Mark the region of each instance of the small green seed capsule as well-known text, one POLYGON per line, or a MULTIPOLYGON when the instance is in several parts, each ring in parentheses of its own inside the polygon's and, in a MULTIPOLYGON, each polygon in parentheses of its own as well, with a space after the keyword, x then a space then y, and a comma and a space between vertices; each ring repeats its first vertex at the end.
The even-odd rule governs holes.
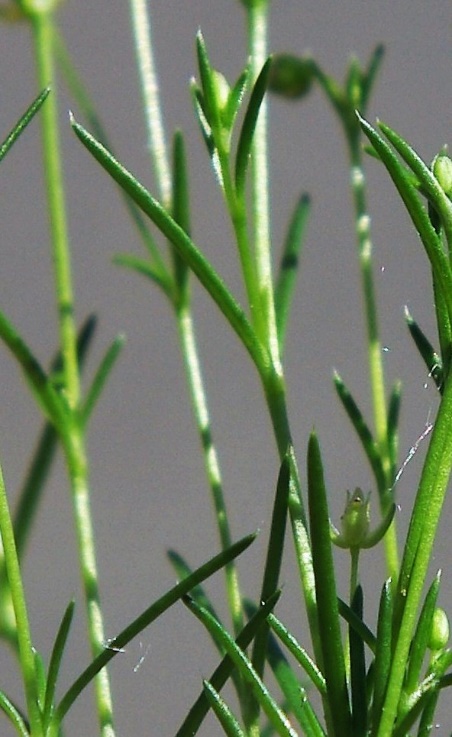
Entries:
POLYGON ((279 94, 286 98, 293 99, 300 98, 306 95, 310 91, 313 80, 313 67, 312 62, 309 58, 298 57, 288 54, 279 54, 274 56, 271 63, 268 87, 271 92, 279 94))
POLYGON ((448 196, 452 196, 452 160, 444 153, 439 153, 434 159, 432 163, 432 171, 438 182, 444 191, 448 196))
POLYGON ((437 607, 434 612, 432 624, 432 629, 429 642, 429 649, 433 651, 437 651, 445 648, 449 639, 449 625, 448 618, 445 611, 441 608, 437 607))
POLYGON ((370 518, 369 505, 369 495, 366 499, 361 489, 357 487, 353 494, 347 491, 347 503, 344 513, 341 518, 342 530, 342 537, 348 547, 361 547, 365 540, 369 529, 370 518))

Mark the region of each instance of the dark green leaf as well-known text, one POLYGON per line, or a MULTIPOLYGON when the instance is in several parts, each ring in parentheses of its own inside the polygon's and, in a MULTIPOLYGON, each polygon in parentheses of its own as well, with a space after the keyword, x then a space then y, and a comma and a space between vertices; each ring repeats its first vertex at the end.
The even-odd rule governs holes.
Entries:
MULTIPOLYGON (((270 529, 270 534, 260 600, 265 601, 277 590, 278 586, 283 553, 287 518, 287 508, 290 479, 290 449, 288 449, 280 467, 270 529)), ((262 676, 265 662, 268 630, 268 625, 263 625, 257 634, 253 646, 252 660, 253 666, 257 673, 262 676)))
POLYGON ((272 630, 279 638, 295 658, 312 683, 322 696, 326 696, 326 685, 324 677, 314 661, 313 661, 304 648, 300 645, 296 639, 287 629, 274 614, 269 614, 268 619, 269 623, 272 630))
POLYGON ((345 620, 351 629, 353 629, 357 636, 368 646, 372 653, 375 653, 377 645, 376 637, 363 621, 357 616, 355 611, 345 602, 342 599, 338 598, 338 607, 340 616, 345 620))
POLYGON ((379 607, 374 667, 374 687, 372 708, 373 722, 374 727, 378 725, 385 697, 390 669, 392 644, 393 595, 392 590, 392 583, 389 578, 385 583, 382 590, 379 607))
MULTIPOLYGON (((391 485, 393 484, 396 476, 398 463, 398 451, 399 447, 398 432, 398 426, 401 401, 401 393, 402 387, 400 381, 397 380, 390 395, 388 406, 387 425, 388 448, 391 465, 391 474, 390 472, 391 485)), ((390 493, 392 494, 392 489, 390 493)))
MULTIPOLYGON (((417 189, 413 185, 407 170, 403 167, 390 147, 368 122, 358 116, 362 129, 376 150, 392 179, 404 203, 414 225, 422 240, 428 257, 431 263, 435 282, 440 286, 446 304, 450 322, 452 319, 452 272, 447 258, 442 246, 441 240, 432 225, 426 209, 422 205, 417 189)), ((448 198, 443 194, 438 193, 439 185, 432 185, 433 176, 428 168, 404 141, 404 153, 408 159, 408 149, 411 153, 410 160, 419 164, 414 172, 418 174, 417 168, 422 172, 421 187, 427 183, 429 187, 434 189, 436 199, 448 198)), ((401 138, 396 139, 396 134, 390 134, 392 144, 397 140, 400 145, 401 138)), ((387 136, 390 130, 387 126, 382 127, 387 136)))
MULTIPOLYGON (((350 678, 351 692, 353 733, 354 737, 365 737, 367 730, 367 700, 366 677, 366 668, 364 646, 364 641, 356 630, 350 625, 349 630, 350 664, 350 678)), ((363 593, 362 588, 359 584, 355 590, 352 603, 352 611, 356 615, 357 619, 362 621, 363 615, 363 593)))
POLYGON ((218 274, 189 237, 162 206, 113 156, 80 125, 72 119, 72 128, 83 144, 121 187, 127 192, 141 209, 145 212, 180 253, 214 300, 246 347, 258 368, 262 368, 267 365, 268 359, 266 351, 260 342, 241 308, 218 274))
MULTIPOLYGON (((262 623, 274 607, 279 598, 279 592, 274 595, 258 609, 256 613, 246 625, 236 639, 237 646, 243 651, 248 647, 262 623)), ((183 723, 177 733, 175 737, 192 737, 198 730, 209 709, 209 706, 204 691, 193 705, 183 723)), ((226 655, 209 680, 216 690, 219 691, 229 678, 234 667, 232 661, 228 655, 226 655)))
POLYGON ((246 174, 250 157, 254 134, 262 102, 267 88, 267 84, 271 61, 270 57, 265 63, 262 68, 253 87, 241 130, 237 146, 235 169, 235 184, 239 196, 243 195, 245 184, 246 174))
POLYGON ((252 534, 240 540, 195 570, 193 574, 177 584, 148 608, 118 635, 109 642, 104 651, 98 655, 76 680, 63 697, 55 711, 52 720, 56 731, 67 712, 82 691, 105 665, 138 634, 156 619, 165 611, 200 583, 243 552, 254 540, 257 534, 252 534))
POLYGON ((298 737, 287 718, 273 698, 244 653, 231 636, 206 610, 199 606, 186 596, 183 601, 203 624, 212 636, 216 637, 252 690, 255 697, 281 737, 298 737))
POLYGON ((0 691, 0 708, 5 714, 14 727, 20 737, 30 737, 29 728, 25 717, 11 699, 2 691, 0 691))
MULTIPOLYGON (((177 132, 174 137, 173 149, 172 206, 172 214, 176 223, 189 235, 191 231, 190 220, 189 186, 188 181, 187 165, 185 151, 184 140, 181 132, 177 132)), ((187 296, 188 274, 188 267, 178 251, 173 246, 172 250, 175 284, 176 284, 179 298, 185 301, 187 296)))
POLYGON ((438 389, 441 390, 443 382, 443 368, 441 358, 423 332, 418 324, 411 315, 407 307, 405 307, 405 317, 408 328, 422 358, 428 369, 430 375, 433 379, 438 389))
POLYGON ((203 684, 205 694, 210 706, 215 713, 225 733, 229 737, 246 737, 246 733, 242 730, 238 721, 229 707, 219 694, 209 682, 204 679, 203 684))
POLYGON ((346 682, 345 666, 339 617, 336 583, 330 536, 330 527, 326 491, 320 449, 316 435, 311 433, 308 448, 308 488, 310 531, 316 591, 319 631, 323 658, 323 669, 327 686, 328 699, 334 724, 334 737, 348 737, 351 733, 351 717, 346 682))
POLYGON ((81 419, 83 423, 86 423, 90 417, 95 406, 98 401, 107 381, 125 343, 125 335, 118 335, 106 352, 98 368, 85 399, 81 413, 81 419))
POLYGON ((4 158, 17 139, 28 125, 39 110, 45 101, 50 92, 50 88, 45 88, 39 95, 30 106, 14 127, 0 146, 0 161, 4 158))
POLYGON ((351 394, 339 374, 335 372, 333 378, 334 384, 338 395, 351 421, 360 440, 374 474, 377 486, 380 491, 385 490, 387 484, 381 458, 380 451, 362 414, 351 394))
POLYGON ((432 629, 433 618, 438 596, 440 583, 440 574, 438 573, 428 591, 418 620, 416 630, 413 638, 408 665, 404 690, 405 694, 409 695, 417 689, 421 674, 421 670, 430 640, 432 629))
POLYGON ((43 712, 43 721, 45 730, 49 722, 54 705, 55 694, 60 667, 66 644, 72 622, 74 611, 75 603, 72 599, 65 612, 56 637, 49 665, 48 673, 45 692, 45 698, 43 712))
POLYGON ((282 352, 284 347, 288 319, 293 298, 296 279, 298 271, 300 252, 303 244, 305 229, 310 209, 310 198, 307 194, 303 194, 298 201, 293 214, 285 242, 275 289, 275 306, 279 344, 282 352))

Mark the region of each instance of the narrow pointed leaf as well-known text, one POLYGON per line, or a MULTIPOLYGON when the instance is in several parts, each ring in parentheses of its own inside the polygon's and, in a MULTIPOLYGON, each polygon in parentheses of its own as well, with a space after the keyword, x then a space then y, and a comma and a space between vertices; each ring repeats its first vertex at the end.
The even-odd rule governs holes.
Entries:
POLYGON ((381 66, 384 57, 385 49, 383 44, 377 45, 370 58, 368 66, 362 81, 361 94, 361 113, 365 114, 368 106, 368 102, 377 76, 381 66))
POLYGON ((213 76, 214 72, 209 60, 206 45, 201 31, 198 31, 196 38, 196 47, 202 92, 203 108, 207 121, 212 130, 218 130, 221 124, 217 101, 216 88, 213 76))
MULTIPOLYGON (((376 150, 392 179, 404 203, 414 225, 420 236, 433 269, 434 279, 440 286, 446 304, 450 322, 452 319, 452 275, 450 266, 442 245, 441 240, 432 225, 427 212, 420 199, 418 192, 412 183, 411 178, 390 147, 371 125, 358 115, 358 117, 362 129, 376 150)), ((387 126, 384 133, 387 134, 387 126)))
MULTIPOLYGON (((193 573, 193 570, 179 554, 173 550, 169 550, 167 553, 169 559, 176 573, 178 579, 182 580, 189 576, 193 573)), ((202 606, 209 611, 211 615, 221 622, 221 619, 212 604, 203 586, 199 585, 190 590, 190 596, 201 606, 202 606)), ((212 638, 214 644, 222 656, 224 655, 216 640, 212 638)))
POLYGON ((438 596, 440 583, 440 574, 437 574, 426 595, 424 602, 417 624, 416 630, 413 638, 404 689, 408 694, 416 689, 421 675, 421 671, 424 660, 431 635, 433 618, 438 596))
POLYGON ((277 704, 247 658, 245 654, 237 645, 229 633, 204 609, 186 597, 184 602, 203 624, 212 636, 216 637, 252 690, 255 697, 281 737, 297 737, 297 736, 288 719, 277 704))
POLYGON ((4 314, 0 311, 0 337, 18 362, 32 390, 34 397, 49 419, 61 430, 64 426, 68 409, 62 397, 58 395, 40 364, 28 346, 4 314))
POLYGON ((235 168, 235 182, 238 195, 242 196, 245 185, 246 174, 250 157, 254 134, 260 109, 267 87, 269 73, 271 62, 271 57, 265 63, 262 68, 253 87, 238 141, 235 168))
MULTIPOLYGON (((237 646, 243 651, 248 647, 260 627, 274 607, 279 599, 280 593, 278 592, 267 600, 256 612, 245 626, 236 639, 237 646)), ((175 737, 190 737, 197 732, 209 709, 209 704, 203 691, 200 696, 193 705, 183 723, 177 733, 175 737)), ((234 665, 228 654, 223 659, 210 678, 209 681, 218 692, 223 686, 231 675, 234 669, 234 665)))
POLYGON ((372 653, 375 653, 377 645, 377 641, 375 636, 369 628, 350 606, 340 598, 338 598, 338 607, 340 616, 346 621, 349 626, 369 648, 372 653))
POLYGON ((76 680, 63 697, 55 711, 52 721, 56 731, 67 712, 82 691, 108 662, 137 635, 170 607, 200 583, 243 552, 254 540, 257 534, 251 534, 232 545, 228 549, 221 552, 193 572, 193 574, 177 584, 155 602, 120 633, 109 642, 109 646, 95 658, 76 680))
POLYGON ((326 696, 326 683, 323 675, 316 664, 304 649, 282 623, 274 614, 270 614, 268 620, 272 630, 292 654, 306 674, 312 683, 322 696, 326 696))
POLYGON ((382 463, 379 449, 367 424, 353 397, 340 376, 336 371, 333 378, 337 393, 360 440, 375 477, 378 489, 383 491, 386 487, 386 480, 382 463))
POLYGON ((421 158, 411 146, 392 128, 383 122, 379 122, 379 128, 390 142, 418 179, 422 190, 441 218, 442 224, 445 230, 448 243, 452 243, 451 235, 452 233, 452 203, 430 168, 421 158))
POLYGON ((372 711, 374 726, 378 724, 383 706, 389 675, 391 659, 392 638, 393 601, 392 584, 389 578, 385 583, 382 590, 379 607, 374 667, 374 685, 372 711))
POLYGON ((334 737, 348 737, 351 733, 351 717, 346 682, 344 655, 342 647, 342 636, 340 627, 335 575, 331 545, 328 508, 320 449, 316 435, 312 433, 309 440, 308 451, 308 490, 310 530, 316 591, 319 630, 323 659, 323 668, 327 686, 328 700, 334 722, 334 737))
MULTIPOLYGON (((188 181, 187 165, 185 151, 184 140, 181 132, 177 132, 174 137, 173 150, 172 201, 172 214, 175 221, 189 236, 191 231, 190 220, 189 186, 188 181)), ((180 298, 185 300, 187 296, 188 272, 188 266, 177 250, 173 246, 172 250, 174 270, 174 276, 180 298)))
POLYGON ((30 737, 29 727, 25 718, 18 707, 14 703, 4 692, 0 690, 0 708, 4 713, 14 727, 17 733, 21 737, 30 737))
POLYGON ((125 335, 118 335, 108 349, 101 362, 98 368, 88 392, 81 412, 81 419, 83 423, 86 423, 92 414, 93 410, 99 399, 107 381, 125 343, 125 335))
POLYGON ((248 64, 240 75, 230 93, 226 109, 223 114, 224 116, 225 126, 231 131, 248 85, 250 74, 250 67, 248 64))
MULTIPOLYGON (((360 635, 353 627, 349 627, 349 634, 350 662, 350 674, 352 714, 353 733, 354 737, 365 737, 367 730, 367 700, 366 677, 366 666, 365 659, 364 642, 360 635)), ((353 596, 352 609, 357 618, 362 621, 363 613, 363 594, 362 587, 358 585, 353 596)))
POLYGON ((410 333, 422 358, 428 369, 429 374, 433 379, 438 389, 441 389, 443 382, 443 369, 441 357, 434 349, 432 345, 418 324, 411 315, 407 307, 405 307, 405 319, 410 333))
POLYGON ((6 138, 0 145, 0 161, 4 158, 15 142, 31 121, 44 103, 50 92, 50 88, 45 88, 33 102, 11 131, 6 138))
POLYGON ((130 254, 118 254, 113 259, 113 263, 116 265, 128 268, 148 278, 160 287, 167 297, 172 298, 172 289, 171 280, 169 274, 163 274, 155 268, 151 262, 147 259, 130 254))
MULTIPOLYGON (((277 590, 278 586, 283 553, 287 518, 287 509, 290 480, 290 450, 288 450, 280 467, 270 529, 270 534, 260 600, 265 601, 277 590)), ((253 667, 261 677, 264 669, 268 631, 268 625, 264 624, 257 634, 253 646, 252 659, 253 667)))
POLYGON ((110 153, 79 124, 72 120, 72 128, 83 144, 113 178, 132 198, 140 208, 144 211, 179 252, 202 283, 244 344, 257 366, 263 368, 267 362, 267 354, 241 308, 218 274, 189 237, 160 204, 110 153))
POLYGON ((75 601, 71 600, 65 612, 56 637, 50 660, 46 684, 45 697, 43 712, 43 723, 46 728, 49 721, 54 704, 55 693, 62 659, 73 618, 75 605, 75 601))
POLYGON ((204 680, 203 683, 205 694, 210 706, 216 715, 225 733, 229 737, 246 737, 246 733, 242 730, 238 721, 229 707, 220 695, 208 681, 204 680))
POLYGON ((388 448, 391 464, 391 483, 393 483, 396 475, 398 462, 399 440, 398 426, 399 420, 401 400, 401 394, 402 386, 399 380, 395 384, 391 393, 388 405, 387 426, 388 448))
POLYGON ((303 194, 296 205, 288 231, 284 247, 275 289, 275 304, 278 338, 281 349, 284 349, 285 338, 289 315, 293 299, 298 271, 300 252, 303 244, 306 225, 310 209, 310 196, 303 194))
MULTIPOLYGON (((29 534, 55 454, 58 441, 58 437, 54 426, 49 422, 44 424, 23 484, 19 494, 19 499, 14 516, 14 527, 16 546, 19 559, 22 557, 29 534)), ((90 315, 81 326, 77 340, 77 356, 79 366, 82 370, 95 333, 96 319, 95 315, 90 315)), ((61 356, 59 352, 53 360, 50 369, 50 376, 61 368, 61 356)))

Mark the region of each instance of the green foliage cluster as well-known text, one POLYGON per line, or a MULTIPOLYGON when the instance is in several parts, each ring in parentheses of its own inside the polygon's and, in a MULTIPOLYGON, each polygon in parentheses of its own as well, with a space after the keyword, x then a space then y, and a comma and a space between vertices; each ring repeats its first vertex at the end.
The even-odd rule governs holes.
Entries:
MULTIPOLYGON (((365 67, 353 58, 342 86, 311 59, 284 55, 266 58, 267 0, 243 1, 248 30, 249 62, 232 85, 214 66, 201 31, 197 37, 198 79, 191 84, 194 110, 230 220, 245 289, 242 305, 193 240, 183 134, 175 133, 171 163, 164 146, 152 146, 159 196, 153 196, 113 154, 104 130, 57 32, 54 1, 18 0, 0 8, 3 18, 30 22, 41 92, 0 146, 0 160, 17 144, 23 129, 38 117, 42 131, 60 349, 47 371, 6 315, 0 311, 0 338, 15 358, 46 421, 14 519, 0 474, 0 635, 15 650, 24 685, 25 705, 21 708, 7 696, 7 684, 1 683, 0 708, 21 736, 56 737, 62 734, 64 718, 84 687, 94 682, 101 737, 116 734, 107 664, 126 644, 181 599, 213 639, 221 660, 178 731, 178 737, 195 734, 211 709, 227 735, 256 737, 262 734, 315 737, 427 737, 432 732, 439 693, 452 682, 447 614, 437 606, 440 575, 428 586, 427 575, 452 464, 452 382, 450 375, 452 335, 452 162, 442 150, 429 166, 397 132, 383 122, 374 127, 364 117, 384 51, 378 46, 365 67), (195 571, 175 550, 168 554, 180 580, 111 641, 105 641, 89 498, 86 429, 124 342, 120 335, 107 350, 86 393, 80 390, 80 374, 96 325, 93 317, 79 328, 75 325, 55 94, 52 90, 56 65, 61 69, 89 126, 70 119, 75 136, 118 186, 144 245, 145 257, 122 254, 115 261, 156 283, 172 307, 180 338, 222 550, 195 571), (317 86, 323 91, 342 127, 348 147, 360 269, 365 310, 373 418, 368 422, 340 375, 333 379, 337 394, 355 430, 375 480, 381 521, 370 530, 369 500, 359 488, 349 493, 340 531, 331 523, 319 439, 312 432, 307 449, 307 489, 302 489, 289 424, 284 366, 285 338, 310 200, 303 194, 295 204, 277 276, 273 278, 269 221, 266 121, 266 93, 301 99, 317 86), (387 392, 384 380, 372 270, 372 251, 363 162, 365 139, 368 151, 386 169, 401 198, 424 247, 432 277, 437 335, 431 342, 408 313, 405 320, 417 348, 439 390, 440 399, 405 541, 397 538, 394 491, 398 466, 398 424, 401 395, 400 383, 387 392), (280 459, 267 552, 258 604, 249 601, 240 587, 236 559, 254 540, 254 533, 233 544, 196 345, 190 284, 195 275, 247 351, 260 379, 280 459), (34 648, 19 565, 57 444, 63 449, 73 501, 92 660, 63 696, 58 696, 59 673, 74 613, 74 601, 67 604, 49 661, 34 648), (283 548, 292 537, 311 638, 301 643, 275 615, 283 548), (375 632, 366 623, 359 574, 359 551, 382 544, 389 574, 382 585, 375 632), (201 583, 222 568, 232 627, 221 622, 201 583), (350 550, 350 592, 348 602, 338 598, 334 565, 334 545, 350 550), (229 679, 237 695, 236 704, 227 703, 220 691, 229 679), (267 672, 273 671, 280 692, 269 691, 267 672)), ((163 124, 150 37, 139 38, 148 27, 145 3, 130 0, 148 127, 154 144, 163 140, 163 124)))

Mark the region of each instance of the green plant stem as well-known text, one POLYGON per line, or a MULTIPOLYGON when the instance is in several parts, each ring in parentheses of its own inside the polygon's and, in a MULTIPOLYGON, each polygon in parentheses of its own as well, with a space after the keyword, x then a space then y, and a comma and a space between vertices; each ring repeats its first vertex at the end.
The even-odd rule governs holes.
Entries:
POLYGON ((32 737, 39 737, 43 735, 38 704, 37 683, 35 668, 35 659, 19 562, 15 543, 14 534, 6 493, 2 471, 0 466, 0 528, 1 540, 4 553, 6 571, 10 590, 16 623, 17 636, 20 662, 21 667, 31 733, 32 737))
POLYGON ((431 557, 432 550, 452 467, 452 426, 450 420, 452 413, 452 381, 449 375, 446 384, 425 461, 408 534, 400 575, 399 591, 395 617, 396 625, 400 624, 394 650, 386 694, 377 735, 383 737, 390 734, 396 717, 413 635, 416 625, 416 618, 431 557))
MULTIPOLYGON (((44 12, 34 12, 31 19, 39 88, 51 86, 52 92, 41 116, 45 178, 50 224, 62 361, 63 391, 72 413, 62 433, 62 439, 71 486, 82 577, 85 593, 90 641, 93 654, 97 655, 104 646, 105 638, 99 596, 93 529, 89 501, 88 470, 84 434, 76 419, 80 400, 79 371, 77 353, 77 336, 74 315, 73 295, 62 169, 60 152, 55 72, 54 67, 52 10, 44 12)), ((102 737, 114 737, 112 704, 108 673, 104 670, 97 676, 95 686, 98 712, 102 737)))
MULTIPOLYGON (((362 278, 367 330, 369 367, 376 440, 380 450, 381 462, 387 487, 379 490, 382 515, 387 513, 389 503, 393 500, 388 498, 388 492, 394 481, 391 477, 392 466, 388 443, 388 430, 382 349, 379 337, 378 322, 372 266, 372 244, 370 230, 370 218, 367 211, 365 191, 365 176, 363 171, 359 135, 357 133, 356 142, 349 140, 351 164, 351 183, 354 201, 359 260, 362 278)), ((395 585, 399 567, 397 546, 396 527, 393 521, 384 539, 388 574, 395 585)))
MULTIPOLYGON (((211 491, 221 544, 223 551, 231 546, 231 536, 223 491, 221 472, 216 448, 213 441, 206 395, 196 343, 191 309, 188 304, 178 310, 176 314, 188 382, 192 399, 196 423, 200 436, 206 472, 211 491)), ((234 632, 237 636, 243 627, 243 613, 236 564, 232 560, 225 568, 227 597, 233 625, 234 632)))
POLYGON ((152 34, 151 15, 147 10, 146 0, 130 0, 130 5, 133 28, 133 37, 135 41, 136 54, 146 121, 148 130, 148 145, 153 159, 160 198, 165 206, 169 208, 171 201, 171 178, 166 145, 159 93, 159 88, 154 57, 152 51, 151 32, 152 34))
MULTIPOLYGON (((252 158, 251 177, 255 257, 257 278, 259 286, 259 308, 263 313, 266 330, 266 344, 276 370, 280 372, 280 352, 277 332, 271 259, 271 248, 269 194, 267 115, 267 103, 265 97, 261 105, 255 131, 252 148, 252 158)), ((268 0, 249 4, 247 15, 248 21, 248 50, 251 68, 251 80, 256 79, 268 56, 267 46, 268 26, 268 0)))
POLYGON ((44 169, 51 233, 52 253, 57 291, 58 322, 62 349, 62 369, 67 402, 72 408, 76 407, 79 397, 79 376, 77 354, 77 337, 73 311, 73 295, 70 258, 62 168, 61 162, 56 87, 53 48, 53 26, 51 12, 37 13, 32 16, 32 27, 39 89, 50 87, 52 91, 43 107, 41 115, 44 169))

